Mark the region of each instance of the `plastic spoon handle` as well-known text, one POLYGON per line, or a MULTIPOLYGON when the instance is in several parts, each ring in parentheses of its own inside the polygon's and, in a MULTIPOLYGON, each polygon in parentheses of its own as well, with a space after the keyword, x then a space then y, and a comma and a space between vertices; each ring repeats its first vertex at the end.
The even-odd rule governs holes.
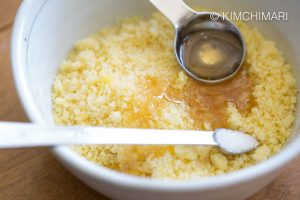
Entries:
POLYGON ((129 144, 152 145, 172 145, 176 144, 183 145, 217 145, 213 137, 214 133, 213 131, 195 131, 173 130, 163 130, 141 129, 111 128, 87 127, 68 127, 50 126, 48 127, 31 124, 21 123, 12 123, 0 122, 0 148, 8 148, 31 147, 66 145, 79 144, 129 144))
POLYGON ((176 28, 181 26, 182 22, 186 19, 188 19, 194 15, 195 15, 195 12, 188 7, 182 0, 148 0, 159 10, 172 22, 175 27, 176 28))

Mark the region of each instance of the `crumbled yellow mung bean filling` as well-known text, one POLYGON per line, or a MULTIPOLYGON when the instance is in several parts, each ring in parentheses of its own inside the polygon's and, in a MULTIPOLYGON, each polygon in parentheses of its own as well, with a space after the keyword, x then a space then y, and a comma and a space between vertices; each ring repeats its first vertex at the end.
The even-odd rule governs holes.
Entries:
MULTIPOLYGON (((184 74, 178 65, 173 52, 173 43, 174 35, 172 25, 161 14, 155 13, 148 19, 136 18, 129 18, 111 27, 106 28, 91 36, 76 43, 67 60, 62 63, 53 85, 52 98, 54 119, 57 124, 70 125, 84 125, 116 127, 158 128, 163 129, 201 129, 208 130, 215 128, 213 123, 200 109, 200 119, 193 117, 186 103, 167 96, 168 90, 178 95, 182 93, 193 80, 184 74)), ((225 121, 228 128, 244 131, 257 138, 260 144, 256 150, 247 154, 239 155, 227 155, 221 152, 217 148, 200 146, 151 146, 101 145, 72 147, 76 152, 90 160, 99 164, 125 173, 163 179, 185 179, 222 174, 247 167, 267 159, 273 154, 279 151, 291 135, 291 128, 294 121, 294 114, 296 99, 296 83, 290 67, 276 46, 274 42, 266 40, 257 30, 241 22, 236 22, 244 36, 248 50, 244 68, 248 78, 251 82, 250 89, 252 105, 247 112, 243 111, 233 102, 226 102, 224 111, 225 121)))

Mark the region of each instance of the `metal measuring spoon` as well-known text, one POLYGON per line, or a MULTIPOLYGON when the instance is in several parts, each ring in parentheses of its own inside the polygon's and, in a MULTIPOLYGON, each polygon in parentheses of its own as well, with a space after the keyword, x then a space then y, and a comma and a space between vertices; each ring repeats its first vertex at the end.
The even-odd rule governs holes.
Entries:
POLYGON ((237 27, 225 17, 217 13, 205 12, 196 12, 191 9, 181 0, 150 0, 150 2, 164 14, 174 25, 176 33, 175 43, 174 47, 176 56, 179 63, 186 73, 193 78, 199 81, 207 83, 218 83, 232 78, 239 70, 243 64, 246 52, 245 43, 241 33, 237 27))

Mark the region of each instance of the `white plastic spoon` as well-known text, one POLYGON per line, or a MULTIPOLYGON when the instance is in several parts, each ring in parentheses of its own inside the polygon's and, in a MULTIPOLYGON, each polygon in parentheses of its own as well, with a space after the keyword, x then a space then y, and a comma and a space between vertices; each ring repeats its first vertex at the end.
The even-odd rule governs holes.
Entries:
POLYGON ((74 127, 47 126, 33 125, 35 124, 18 123, 0 122, 0 148, 17 148, 26 147, 49 146, 68 145, 101 144, 123 144, 154 145, 200 145, 219 146, 224 151, 231 154, 239 154, 249 152, 257 147, 258 143, 253 137, 242 132, 225 129, 218 129, 215 131, 197 131, 175 130, 140 129, 114 128, 86 127, 72 126, 74 127))

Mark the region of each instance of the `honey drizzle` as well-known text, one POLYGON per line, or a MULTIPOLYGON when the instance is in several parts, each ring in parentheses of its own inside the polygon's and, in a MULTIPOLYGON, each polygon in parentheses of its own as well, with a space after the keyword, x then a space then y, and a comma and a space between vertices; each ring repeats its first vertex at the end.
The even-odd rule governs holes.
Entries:
POLYGON ((196 129, 203 129, 204 125, 202 124, 209 122, 211 129, 220 128, 227 128, 228 126, 227 120, 228 118, 226 109, 229 102, 234 103, 237 107, 240 112, 244 114, 248 113, 253 106, 254 106, 254 102, 251 91, 252 85, 247 71, 247 67, 244 66, 238 74, 232 79, 228 81, 221 83, 212 85, 204 84, 198 82, 190 78, 188 82, 183 91, 178 91, 174 92, 171 88, 168 90, 168 94, 169 98, 178 100, 183 102, 189 107, 189 111, 191 116, 194 120, 196 129))
MULTIPOLYGON (((153 120, 153 114, 157 110, 161 108, 163 101, 167 100, 173 103, 184 104, 187 108, 190 115, 194 121, 194 125, 195 129, 204 129, 204 123, 209 123, 211 129, 220 128, 228 128, 228 124, 227 122, 228 118, 226 109, 229 102, 234 103, 242 114, 247 114, 254 105, 254 101, 252 97, 252 84, 247 71, 247 66, 244 66, 238 74, 232 79, 222 83, 211 85, 199 83, 191 78, 188 79, 187 83, 182 90, 175 89, 167 79, 161 80, 156 77, 148 77, 141 81, 141 85, 145 85, 143 96, 143 101, 135 102, 135 106, 139 109, 137 112, 133 112, 127 120, 129 127, 137 127, 137 123, 140 128, 162 128, 160 127, 156 127, 151 124, 151 120, 153 120)), ((132 111, 134 105, 132 105, 132 111)))

